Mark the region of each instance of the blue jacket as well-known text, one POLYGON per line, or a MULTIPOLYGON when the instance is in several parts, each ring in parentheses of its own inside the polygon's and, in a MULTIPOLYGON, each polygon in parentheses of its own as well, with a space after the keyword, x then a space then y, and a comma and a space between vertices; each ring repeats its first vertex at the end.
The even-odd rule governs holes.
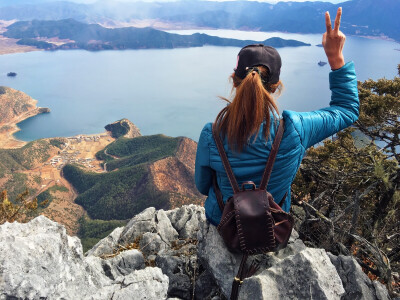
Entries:
MULTIPOLYGON (((354 123, 358 119, 359 109, 359 102, 356 76, 353 62, 349 62, 340 69, 333 71, 329 74, 330 88, 332 93, 330 107, 310 112, 283 111, 282 116, 285 121, 285 130, 267 189, 272 195, 277 203, 283 199, 286 192, 288 192, 282 208, 288 212, 290 208, 290 188, 306 150, 308 148, 354 123)), ((201 133, 198 144, 195 167, 195 182, 198 189, 201 193, 208 196, 205 203, 206 218, 214 225, 218 225, 221 217, 221 212, 218 205, 212 183, 212 170, 216 170, 217 181, 223 195, 224 202, 234 194, 226 174, 214 140, 212 136, 212 123, 207 123, 201 133)), ((228 148, 226 138, 223 142, 225 150, 239 185, 245 181, 252 181, 258 186, 267 161, 275 134, 274 122, 271 122, 270 131, 271 137, 267 142, 263 134, 263 123, 254 143, 252 138, 239 155, 228 148)))

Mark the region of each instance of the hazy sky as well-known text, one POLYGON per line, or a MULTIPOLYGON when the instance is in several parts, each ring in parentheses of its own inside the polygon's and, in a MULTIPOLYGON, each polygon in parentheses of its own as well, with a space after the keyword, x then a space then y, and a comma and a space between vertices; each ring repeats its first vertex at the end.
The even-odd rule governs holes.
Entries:
MULTIPOLYGON (((296 2, 315 1, 320 1, 325 2, 338 3, 346 1, 347 0, 285 0, 281 1, 277 0, 244 0, 247 1, 254 1, 271 3, 284 2, 282 1, 289 2, 296 2)), ((135 2, 139 1, 144 2, 163 2, 178 1, 176 0, 107 0, 111 2, 113 1, 120 2, 135 2)), ((82 3, 93 3, 98 1, 96 0, 70 0, 70 1, 82 3)), ((208 0, 211 1, 237 1, 235 0, 208 0)), ((180 0, 183 1, 185 0, 180 0)))

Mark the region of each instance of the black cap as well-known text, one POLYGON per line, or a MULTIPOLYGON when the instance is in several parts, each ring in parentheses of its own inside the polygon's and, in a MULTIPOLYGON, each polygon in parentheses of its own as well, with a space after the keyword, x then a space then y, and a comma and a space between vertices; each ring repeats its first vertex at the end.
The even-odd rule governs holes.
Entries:
POLYGON ((255 44, 253 45, 248 45, 241 49, 238 55, 237 65, 235 69, 235 75, 242 79, 246 78, 247 72, 247 68, 258 66, 264 66, 268 69, 269 73, 268 83, 276 84, 279 80, 281 65, 282 65, 281 58, 279 54, 275 48, 261 44, 255 44))

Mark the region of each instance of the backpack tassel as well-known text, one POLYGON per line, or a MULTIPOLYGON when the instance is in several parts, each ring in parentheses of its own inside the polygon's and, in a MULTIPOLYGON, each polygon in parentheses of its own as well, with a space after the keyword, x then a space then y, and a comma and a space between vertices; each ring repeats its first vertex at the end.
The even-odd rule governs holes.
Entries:
POLYGON ((252 264, 251 264, 243 278, 244 279, 252 276, 258 271, 260 267, 260 263, 258 263, 253 260, 252 264))

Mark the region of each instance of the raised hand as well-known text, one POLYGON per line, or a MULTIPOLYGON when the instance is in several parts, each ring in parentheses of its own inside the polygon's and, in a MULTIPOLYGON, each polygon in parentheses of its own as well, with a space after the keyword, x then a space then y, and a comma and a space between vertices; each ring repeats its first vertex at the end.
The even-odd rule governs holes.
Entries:
POLYGON ((334 28, 333 30, 330 17, 329 12, 325 13, 326 28, 326 32, 324 33, 322 43, 330 65, 332 70, 339 69, 345 64, 343 55, 342 51, 345 43, 346 38, 344 34, 339 30, 342 12, 342 8, 339 6, 335 20, 334 28))

